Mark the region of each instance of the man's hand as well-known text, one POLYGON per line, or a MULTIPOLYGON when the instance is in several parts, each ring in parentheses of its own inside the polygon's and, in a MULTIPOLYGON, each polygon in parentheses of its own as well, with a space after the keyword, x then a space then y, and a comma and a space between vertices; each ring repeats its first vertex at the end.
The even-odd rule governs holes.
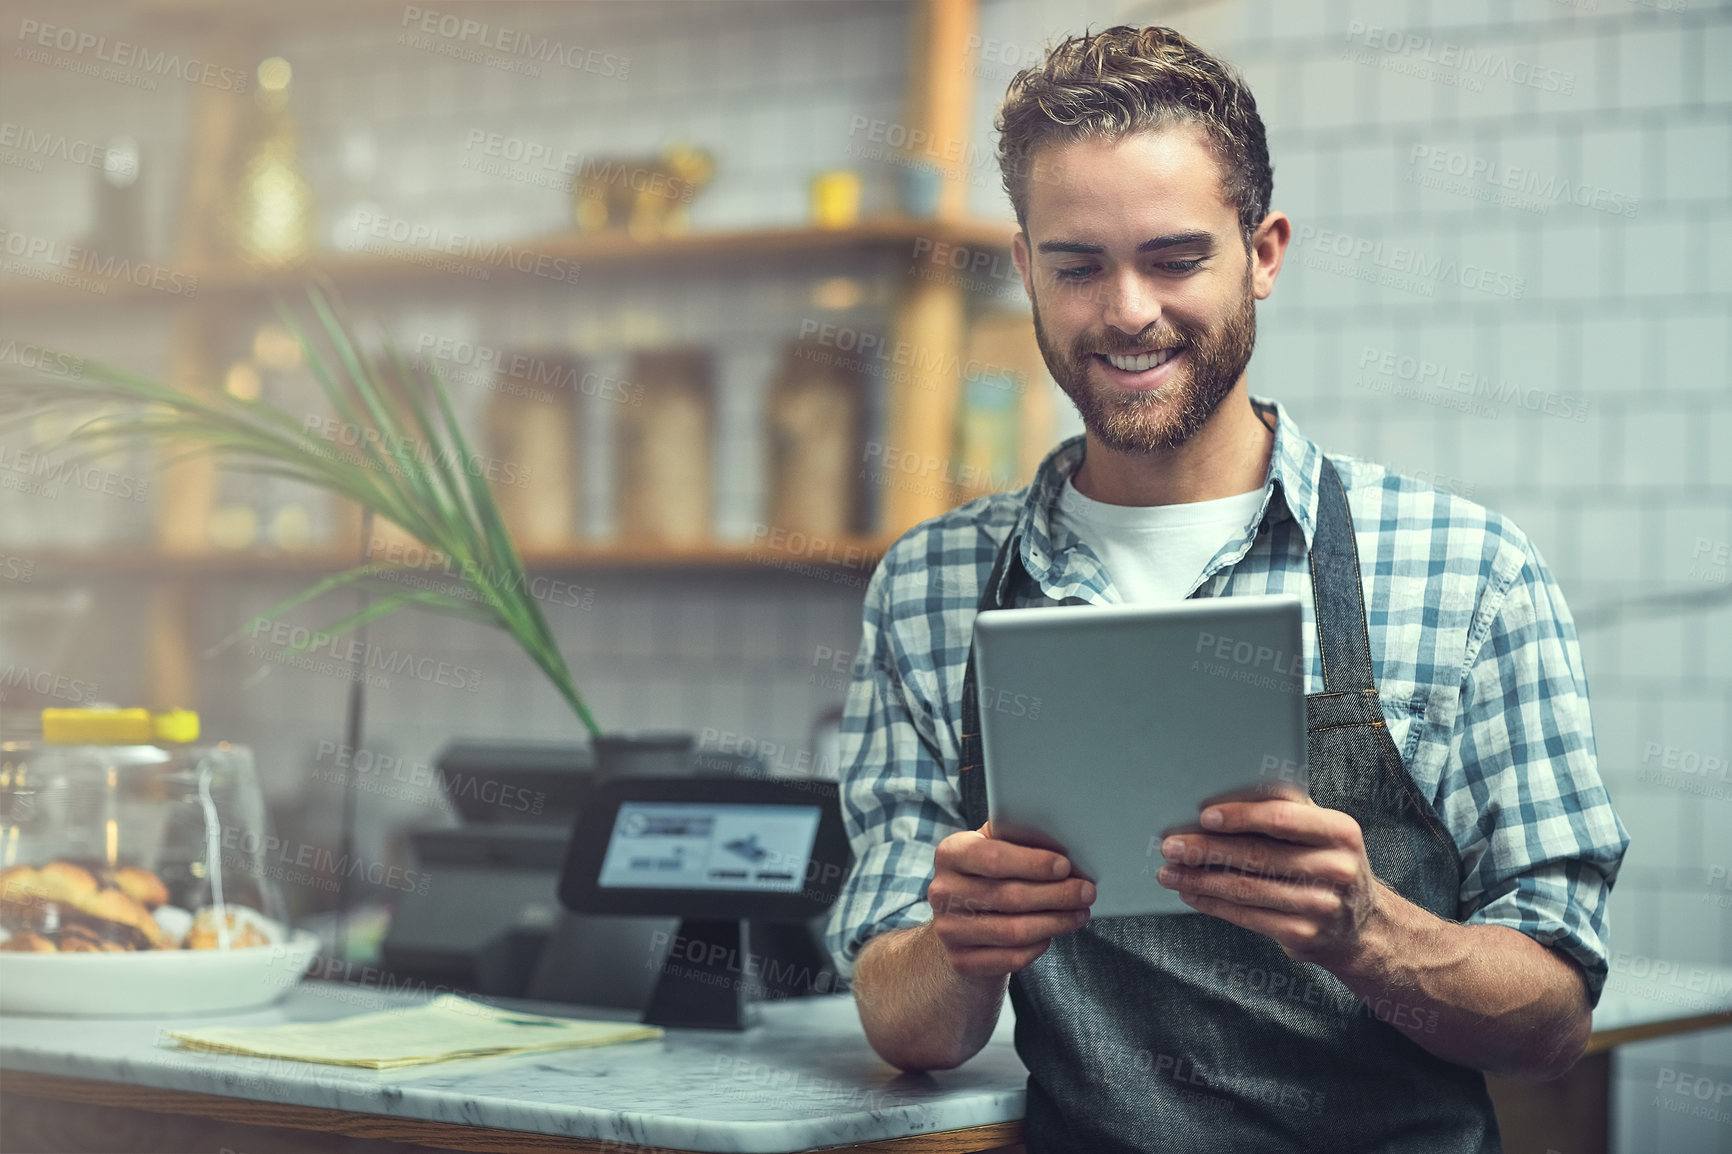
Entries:
POLYGON ((992 838, 989 823, 977 831, 962 831, 946 837, 937 847, 934 878, 928 889, 928 900, 934 912, 932 927, 952 968, 965 980, 999 982, 1042 956, 1055 936, 1076 930, 1087 922, 1096 891, 1092 883, 1072 875, 1070 861, 1059 853, 992 838))
POLYGON ((963 1062, 987 1044, 996 1023, 1009 975, 1029 965, 1047 949, 1053 937, 1085 925, 1096 887, 1072 873, 1069 860, 1060 853, 991 838, 989 823, 977 831, 960 831, 940 841, 927 897, 934 914, 930 922, 876 936, 863 946, 854 973, 854 994, 869 1042, 885 1060, 905 1070, 949 1069, 963 1062))
POLYGON ((1169 863, 1157 873, 1158 882, 1178 892, 1188 906, 1273 938, 1290 957, 1334 968, 1357 956, 1385 903, 1395 895, 1373 877, 1358 823, 1346 813, 1317 806, 1308 800, 1269 799, 1212 803, 1200 814, 1204 832, 1177 834, 1163 840, 1162 853, 1169 863))
POLYGON ((1201 811, 1202 833, 1179 833, 1162 841, 1167 864, 1156 877, 1194 909, 1270 937, 1291 957, 1328 968, 1381 1019, 1435 1055, 1456 1063, 1523 1078, 1551 1078, 1563 1074, 1584 1051, 1592 1025, 1584 977, 1574 960, 1505 925, 1466 925, 1435 916, 1377 880, 1370 869, 1360 827, 1350 815, 1300 799, 1213 802, 1201 811))

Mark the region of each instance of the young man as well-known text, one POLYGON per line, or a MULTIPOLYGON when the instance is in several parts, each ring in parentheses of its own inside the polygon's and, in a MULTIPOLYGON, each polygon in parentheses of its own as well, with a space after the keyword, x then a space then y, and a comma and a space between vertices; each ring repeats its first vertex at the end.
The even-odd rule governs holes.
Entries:
POLYGON ((1029 1150, 1256 1150, 1497 1151, 1500 1141, 1481 1070, 1542 1079, 1562 1073, 1581 1055, 1607 968, 1605 903, 1628 841, 1597 775, 1584 676, 1572 619, 1539 553, 1513 524, 1479 506, 1367 462, 1322 453, 1275 403, 1248 395, 1256 301, 1272 293, 1291 233, 1289 218, 1268 208, 1273 183, 1263 128, 1250 92, 1235 72, 1169 29, 1119 27, 1065 42, 1013 81, 999 120, 1001 169, 1021 227, 1014 249, 1047 366, 1081 412, 1087 433, 1058 447, 1026 490, 983 498, 917 527, 890 549, 866 593, 864 640, 844 719, 845 812, 857 860, 830 922, 831 949, 852 980, 869 1043, 902 1069, 952 1068, 990 1037, 1008 984, 1028 1080, 1029 1150), (1058 854, 994 839, 986 825, 969 637, 977 609, 1292 592, 1305 600, 1311 802, 1268 800, 1212 806, 1199 816, 1208 833, 1167 840, 1161 879, 1201 915, 1088 920, 1094 890, 1058 854))

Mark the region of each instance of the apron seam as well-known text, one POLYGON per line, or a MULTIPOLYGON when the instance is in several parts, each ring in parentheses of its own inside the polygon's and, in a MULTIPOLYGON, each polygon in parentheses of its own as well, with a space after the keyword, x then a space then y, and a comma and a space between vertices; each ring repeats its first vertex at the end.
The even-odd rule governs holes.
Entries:
MULTIPOLYGON (((1418 793, 1410 772, 1402 765, 1398 778, 1404 793, 1410 798, 1415 812, 1424 826, 1443 847, 1456 864, 1457 879, 1459 884, 1461 859, 1460 848, 1436 819, 1434 807, 1418 793)), ((1396 771, 1389 769, 1393 776, 1396 771)), ((1399 760, 1399 751, 1395 752, 1399 760)))
POLYGON ((1370 728, 1387 728, 1386 722, 1382 719, 1374 721, 1357 721, 1324 726, 1308 729, 1307 733, 1324 733, 1344 729, 1365 727, 1370 728))
MULTIPOLYGON (((1325 691, 1332 695, 1339 695, 1350 691, 1338 690, 1330 690, 1329 661, 1326 647, 1323 642, 1321 613, 1317 612, 1315 626, 1318 632, 1317 649, 1325 691)), ((1320 609, 1321 601, 1318 595, 1319 584, 1316 559, 1317 551, 1314 547, 1308 551, 1308 565, 1311 579, 1313 603, 1320 609)))

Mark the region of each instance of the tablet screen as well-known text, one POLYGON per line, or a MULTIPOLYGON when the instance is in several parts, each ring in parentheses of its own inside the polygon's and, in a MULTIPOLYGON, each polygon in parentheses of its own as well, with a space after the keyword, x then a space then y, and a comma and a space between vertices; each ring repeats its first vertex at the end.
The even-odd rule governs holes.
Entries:
POLYGON ((741 804, 714 802, 659 802, 627 801, 620 804, 596 884, 602 888, 688 889, 781 892, 798 892, 804 881, 822 813, 818 806, 741 804))

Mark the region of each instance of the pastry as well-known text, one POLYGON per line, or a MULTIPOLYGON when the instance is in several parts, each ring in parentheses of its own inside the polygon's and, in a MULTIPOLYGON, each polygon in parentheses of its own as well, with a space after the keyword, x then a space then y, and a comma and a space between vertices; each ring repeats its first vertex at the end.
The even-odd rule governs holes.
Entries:
MULTIPOLYGON (((228 928, 228 946, 232 949, 271 945, 275 939, 270 931, 272 923, 248 907, 228 907, 224 920, 228 928)), ((186 949, 216 949, 221 947, 215 910, 208 907, 198 911, 191 930, 187 934, 183 944, 186 949)))
POLYGON ((183 941, 194 922, 194 915, 191 911, 175 905, 163 905, 150 912, 153 918, 168 937, 177 943, 183 941))
POLYGON ((86 924, 70 924, 60 931, 57 943, 61 952, 129 952, 132 947, 108 937, 86 924))
POLYGON ((69 953, 92 952, 130 952, 130 946, 102 937, 98 932, 86 925, 72 925, 54 933, 38 933, 27 931, 13 936, 0 945, 0 951, 19 952, 52 952, 69 953))
MULTIPOLYGON (((144 904, 116 884, 115 872, 101 867, 92 868, 70 861, 52 861, 39 868, 16 866, 0 872, 0 915, 8 924, 31 930, 51 929, 61 924, 83 923, 90 926, 98 940, 115 940, 133 948, 176 949, 175 940, 157 924, 144 904)), ((135 888, 149 897, 155 894, 134 879, 135 888)))
POLYGON ((51 939, 29 931, 14 934, 0 945, 0 951, 15 952, 57 952, 58 947, 51 939))
POLYGON ((145 907, 146 911, 153 911, 167 903, 169 899, 167 887, 156 874, 137 866, 123 866, 113 871, 115 885, 145 907))
POLYGON ((167 888, 157 875, 140 867, 132 865, 113 867, 99 861, 62 859, 50 862, 41 869, 63 876, 67 884, 84 890, 92 886, 99 890, 117 889, 144 906, 147 911, 165 904, 169 898, 167 888))

